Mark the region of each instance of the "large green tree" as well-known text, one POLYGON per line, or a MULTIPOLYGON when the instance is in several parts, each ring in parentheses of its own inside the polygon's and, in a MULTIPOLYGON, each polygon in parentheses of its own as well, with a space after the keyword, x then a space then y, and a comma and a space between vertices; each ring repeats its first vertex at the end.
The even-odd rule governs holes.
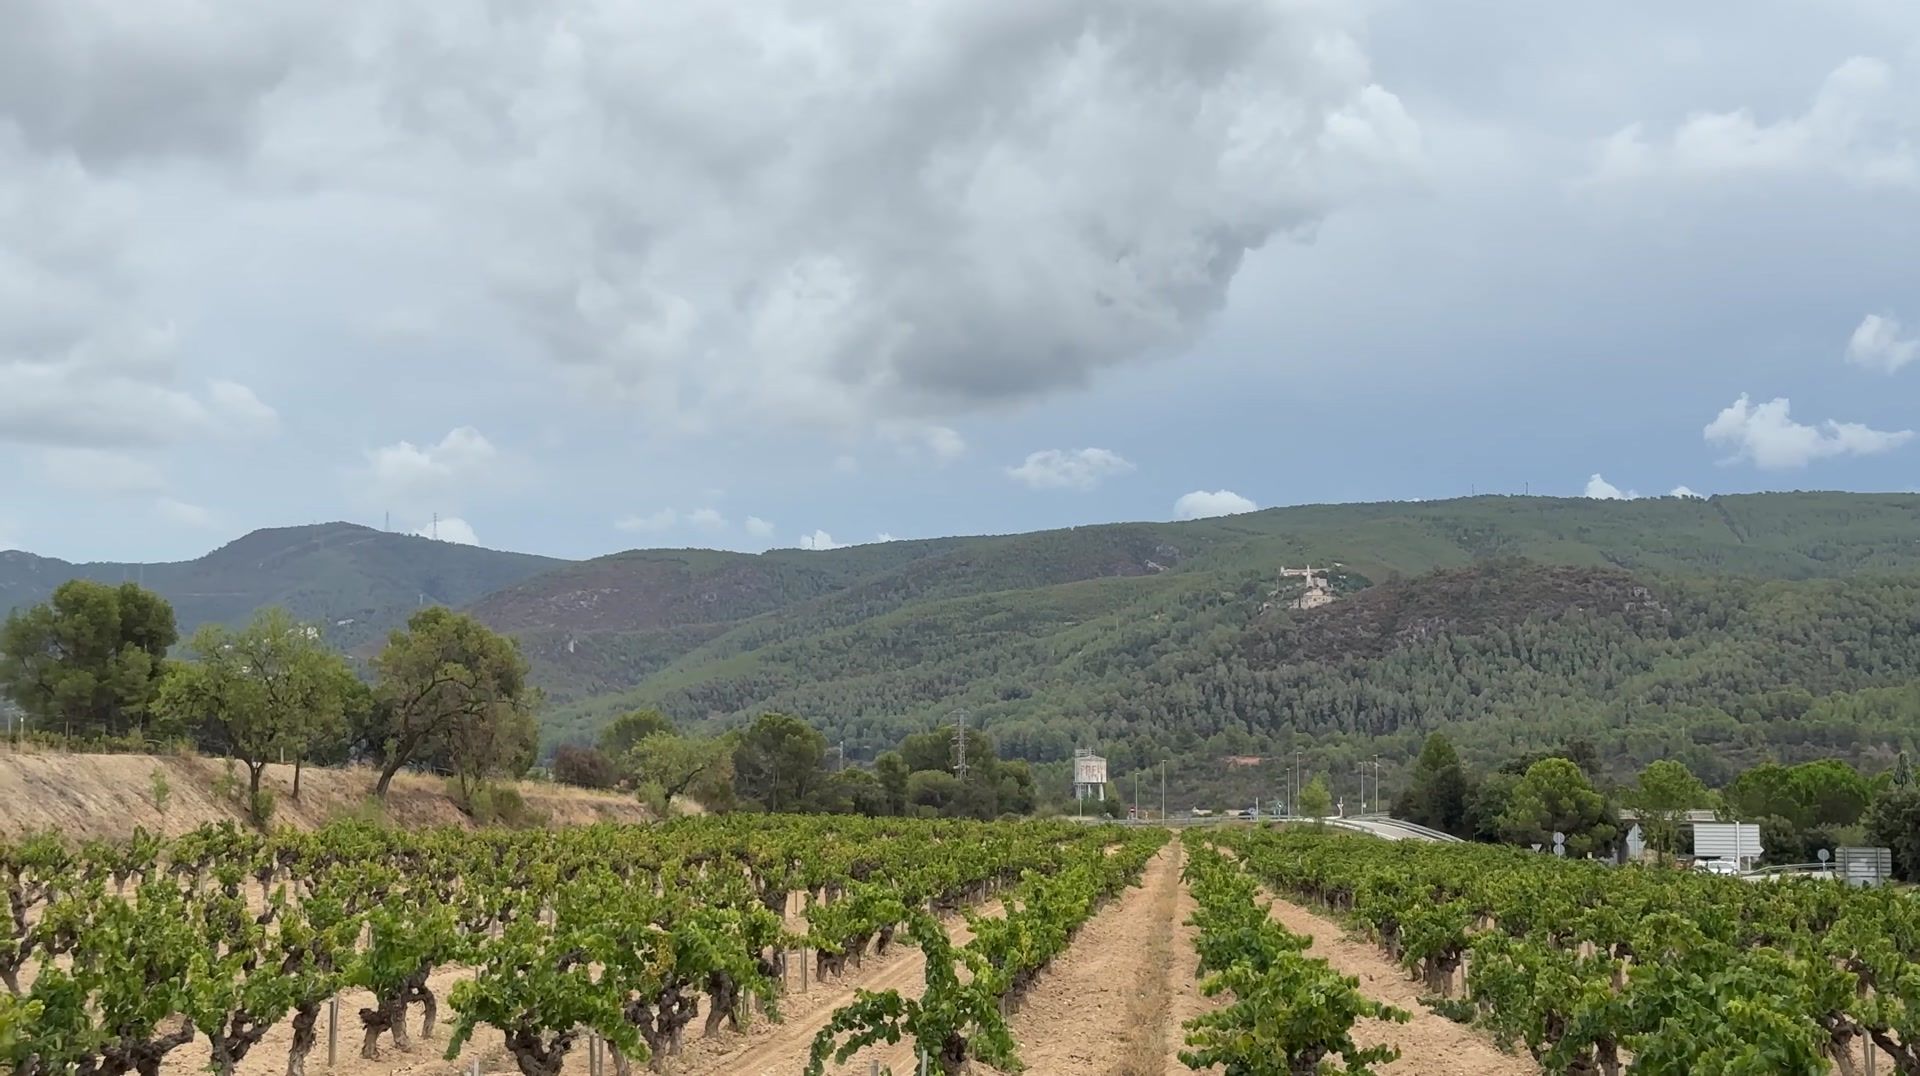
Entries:
POLYGON ((711 809, 724 807, 733 777, 735 743, 733 737, 708 738, 685 736, 670 732, 657 732, 639 741, 627 754, 627 765, 644 798, 657 798, 657 806, 663 815, 671 809, 675 797, 690 796, 711 809))
POLYGON ((658 710, 642 709, 628 712, 616 718, 600 731, 598 748, 609 760, 624 759, 636 744, 648 737, 659 733, 676 731, 673 723, 658 710))
POLYGON ((244 764, 248 772, 248 807, 256 822, 265 823, 268 808, 259 788, 264 767, 277 758, 303 759, 321 743, 345 736, 346 711, 359 686, 345 659, 325 646, 318 628, 296 622, 284 609, 270 608, 258 613, 238 632, 221 625, 202 626, 188 643, 197 660, 174 664, 162 685, 155 708, 192 727, 203 748, 220 751, 244 764))
POLYGON ((1658 760, 1647 765, 1638 776, 1637 784, 1626 797, 1629 805, 1637 812, 1642 832, 1648 845, 1662 858, 1673 855, 1678 849, 1681 824, 1689 810, 1711 806, 1712 796, 1701 781, 1684 765, 1674 760, 1658 760))
POLYGON ((824 763, 826 747, 825 736, 799 718, 781 713, 761 714, 740 736, 734 750, 734 785, 737 797, 772 812, 794 812, 812 810, 817 806, 816 797, 828 778, 824 763))
POLYGON ((1838 759, 1822 759, 1797 765, 1791 769, 1792 782, 1804 811, 1805 826, 1849 826, 1859 822, 1873 796, 1870 782, 1850 765, 1838 759))
POLYGON ((1393 803, 1393 813, 1398 818, 1464 837, 1469 783, 1458 755, 1449 739, 1438 732, 1428 735, 1405 789, 1393 803))
POLYGON ((87 580, 72 580, 57 587, 49 601, 9 615, 0 630, 0 690, 38 727, 68 735, 120 735, 151 732, 151 706, 163 677, 166 653, 178 638, 172 607, 161 597, 131 582, 115 586, 87 580))
POLYGON ((527 684, 527 664, 515 641, 494 632, 467 615, 439 606, 415 612, 404 630, 393 632, 374 665, 377 676, 375 713, 368 734, 382 761, 374 795, 384 800, 394 775, 402 768, 430 754, 443 754, 456 774, 480 773, 530 762, 535 694, 527 684))
POLYGON ((1604 796, 1596 790, 1576 763, 1563 758, 1548 758, 1534 763, 1516 785, 1499 822, 1503 838, 1518 843, 1551 846, 1554 832, 1563 833, 1569 855, 1584 856, 1607 850, 1620 831, 1604 796))
POLYGON ((1909 785, 1887 789, 1879 794, 1866 815, 1865 826, 1869 842, 1891 848, 1896 876, 1906 882, 1920 882, 1920 789, 1909 785))
POLYGON ((902 815, 906 811, 911 768, 898 751, 886 751, 875 757, 874 772, 885 794, 887 813, 891 815, 902 815))
POLYGON ((1754 821, 1770 816, 1784 818, 1799 828, 1810 824, 1807 807, 1801 797, 1800 787, 1789 768, 1773 763, 1764 763, 1741 772, 1722 792, 1722 800, 1729 815, 1736 820, 1754 821))
POLYGON ((1320 820, 1333 812, 1333 799, 1325 775, 1315 774, 1303 787, 1298 796, 1298 814, 1320 820))

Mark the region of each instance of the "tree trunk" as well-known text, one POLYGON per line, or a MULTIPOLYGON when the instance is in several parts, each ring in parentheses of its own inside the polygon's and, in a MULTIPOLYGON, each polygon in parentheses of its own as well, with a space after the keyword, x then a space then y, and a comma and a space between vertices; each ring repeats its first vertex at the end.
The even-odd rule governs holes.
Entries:
POLYGON ((522 1076, 558 1076, 576 1033, 571 1030, 558 1033, 551 1044, 544 1043, 537 1032, 521 1030, 506 1035, 506 1047, 513 1054, 522 1076))
POLYGON ((378 1059, 377 1038, 382 1031, 391 1033, 395 1047, 403 1052, 411 1050, 411 1042, 407 1034, 405 1020, 405 994, 404 987, 401 992, 380 1001, 377 1008, 363 1008, 359 1010, 359 1017, 366 1031, 360 1056, 367 1059, 378 1059))
POLYGON ((416 1003, 422 1005, 423 1015, 421 1036, 422 1040, 431 1040, 436 1025, 437 1015, 437 1001, 433 992, 426 984, 426 977, 423 973, 409 986, 407 994, 407 1004, 416 1003))
POLYGON ((249 793, 246 807, 248 816, 256 826, 265 826, 266 820, 261 817, 259 812, 260 786, 265 764, 264 758, 259 761, 247 760, 249 774, 249 793))
POLYGON ((138 1076, 159 1076, 166 1054, 175 1048, 192 1040, 194 1036, 194 1025, 187 1020, 179 1031, 143 1042, 129 1044, 128 1059, 138 1076))
POLYGON ((291 794, 291 799, 299 801, 301 790, 301 779, 304 762, 304 755, 296 757, 291 794))
POLYGON ((383 766, 376 782, 373 795, 376 800, 385 801, 392 779, 403 763, 390 762, 383 766))
POLYGON ((303 1004, 296 1009, 292 1022, 292 1039, 289 1051, 286 1076, 305 1076, 305 1059, 317 1043, 316 1025, 323 1001, 315 1000, 303 1004))

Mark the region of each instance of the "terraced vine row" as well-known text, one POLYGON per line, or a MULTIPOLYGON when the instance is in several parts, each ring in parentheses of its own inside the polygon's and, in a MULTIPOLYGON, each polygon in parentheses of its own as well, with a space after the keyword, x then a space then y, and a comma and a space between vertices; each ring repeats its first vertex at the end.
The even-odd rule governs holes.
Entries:
POLYGON ((1217 837, 1252 873, 1273 887, 1324 904, 1371 934, 1410 971, 1424 978, 1440 1010, 1485 1029, 1504 1044, 1525 1049, 1550 1073, 1667 1076, 1854 1073, 1862 1045, 1871 1043, 1901 1076, 1920 1076, 1920 895, 1902 888, 1853 889, 1813 880, 1761 885, 1687 872, 1641 867, 1614 868, 1487 846, 1396 843, 1299 831, 1248 829, 1217 837))
POLYGON ((1002 897, 1003 913, 995 917, 968 915, 972 939, 962 946, 954 946, 937 920, 917 909, 908 915, 908 932, 926 956, 924 990, 918 998, 896 991, 860 992, 855 1002, 836 1012, 814 1041, 807 1076, 821 1076, 829 1057, 842 1063, 866 1045, 912 1039, 917 1052, 949 1074, 963 1071, 973 1059, 1012 1070, 1019 1068, 1018 1049, 1006 1023, 1007 1014, 1055 957, 1062 953, 1094 913, 1128 885, 1138 880, 1148 859, 1166 842, 1165 830, 1129 830, 1109 844, 1083 843, 1069 850, 1058 869, 1030 873, 1002 897))
POLYGON ((1360 1047, 1351 1036, 1355 1021, 1366 1018, 1405 1022, 1409 1014, 1363 996, 1356 980, 1336 972, 1326 961, 1305 956, 1310 939, 1293 933, 1270 918, 1268 906, 1258 899, 1258 885, 1242 868, 1200 840, 1189 838, 1190 855, 1186 875, 1198 905, 1194 920, 1200 971, 1209 974, 1201 989, 1208 997, 1229 996, 1230 1003, 1186 1023, 1188 1050, 1180 1052, 1180 1060, 1194 1070, 1217 1066, 1228 1076, 1304 1076, 1335 1071, 1353 1076, 1371 1076, 1376 1065, 1395 1059, 1399 1050, 1389 1046, 1360 1047))
MULTIPOLYGON (((431 1039, 443 1001, 453 1012, 448 1057, 483 1028, 495 1029, 524 1076, 554 1076, 588 1032, 606 1039, 616 1073, 675 1054, 704 1003, 707 1033, 744 1023, 756 1006, 776 1018, 786 952, 799 945, 819 950, 824 974, 905 930, 933 956, 946 939, 932 919, 991 889, 1017 885, 1009 907, 1049 906, 1083 891, 1105 892, 1159 842, 1150 836, 1062 823, 997 824, 745 816, 686 820, 655 827, 601 826, 555 833, 439 831, 408 834, 357 824, 263 836, 229 827, 206 827, 169 842, 142 833, 126 843, 73 845, 48 835, 0 846, 0 881, 9 902, 0 951, 0 1065, 22 1076, 75 1072, 83 1076, 155 1075, 173 1052, 204 1039, 210 1068, 229 1075, 276 1025, 292 1025, 287 1073, 302 1076, 323 1007, 342 990, 363 989, 375 1000, 359 1012, 363 1056, 377 1056, 383 1040, 405 1048, 415 1027, 431 1039), (810 895, 806 932, 792 934, 782 917, 793 894, 810 895), (435 970, 474 968, 443 1000, 430 987, 435 970)), ((980 988, 1009 988, 995 977, 1045 952, 1058 922, 1024 910, 968 958, 986 962, 980 988)))

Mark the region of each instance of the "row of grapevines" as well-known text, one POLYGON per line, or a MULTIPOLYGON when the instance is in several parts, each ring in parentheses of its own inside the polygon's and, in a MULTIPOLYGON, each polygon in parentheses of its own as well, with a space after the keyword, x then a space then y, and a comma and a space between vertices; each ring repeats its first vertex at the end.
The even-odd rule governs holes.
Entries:
POLYGON ((1856 889, 1817 879, 1763 884, 1641 865, 1618 868, 1483 846, 1399 843, 1270 829, 1223 836, 1241 858, 1268 883, 1325 903, 1373 935, 1437 996, 1435 1007, 1487 1029, 1503 1044, 1526 1048, 1548 1072, 1674 1074, 1851 1072, 1864 1043, 1881 1050, 1901 1076, 1920 1076, 1920 895, 1901 888, 1856 889))
POLYGON ((706 1007, 708 1033, 742 1025, 754 1005, 775 1014, 784 952, 801 943, 844 955, 893 932, 912 909, 941 905, 1099 850, 1109 837, 1069 823, 1013 824, 760 816, 684 820, 654 827, 604 826, 542 833, 445 830, 405 833, 358 824, 266 835, 212 825, 167 842, 142 832, 127 842, 74 844, 43 835, 0 845, 0 884, 9 902, 0 947, 0 1065, 27 1076, 60 1072, 156 1075, 171 1052, 204 1037, 212 1069, 230 1074, 276 1025, 291 1024, 288 1072, 301 1076, 327 1001, 348 989, 365 990, 373 1001, 359 1011, 364 1056, 377 1056, 383 1036, 401 1051, 434 1034, 441 1002, 431 985, 437 970, 474 968, 446 1000, 455 1013, 449 1057, 483 1024, 498 1029, 525 1076, 552 1076, 585 1031, 607 1039, 618 1069, 677 1053, 685 1027, 706 1007), (806 893, 823 920, 807 938, 790 934, 782 917, 794 894, 806 893), (866 925, 850 933, 825 926, 843 905, 866 925))
POLYGON ((1326 961, 1304 955, 1312 939, 1291 932, 1270 917, 1270 903, 1259 900, 1258 885, 1239 865, 1188 833, 1189 858, 1184 874, 1197 903, 1193 924, 1204 996, 1231 995, 1231 1003, 1186 1022, 1188 1050, 1180 1052, 1181 1062, 1197 1070, 1218 1066, 1228 1076, 1305 1076, 1333 1072, 1365 1076, 1398 1057, 1398 1049, 1385 1045, 1359 1047, 1350 1035, 1354 1022, 1362 1017, 1404 1022, 1410 1014, 1364 997, 1355 979, 1339 975, 1326 961))
POLYGON ((1008 1069, 1018 1069, 1017 1047, 1006 1023, 1006 1014, 1056 956, 1063 952, 1098 908, 1139 879, 1147 861, 1167 841, 1164 830, 1101 831, 1071 847, 1061 863, 1029 871, 1002 897, 1002 915, 970 914, 966 917, 974 937, 963 946, 954 945, 945 928, 931 913, 915 907, 907 918, 907 935, 926 957, 923 989, 917 998, 896 991, 858 991, 854 1002, 836 1011, 814 1040, 807 1076, 820 1076, 829 1057, 842 1064, 865 1046, 912 1039, 918 1052, 946 1074, 962 1072, 973 1059, 1008 1069))

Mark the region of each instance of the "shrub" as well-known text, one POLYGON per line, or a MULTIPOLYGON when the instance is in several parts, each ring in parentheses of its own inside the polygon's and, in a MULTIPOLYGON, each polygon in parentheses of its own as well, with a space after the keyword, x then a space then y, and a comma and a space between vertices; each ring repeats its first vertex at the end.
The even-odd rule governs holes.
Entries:
POLYGON ((537 828, 547 825, 550 819, 546 814, 531 807, 515 786, 507 784, 484 783, 474 786, 470 795, 461 796, 459 781, 448 781, 448 797, 478 825, 511 828, 537 828))
POLYGON ((560 783, 591 789, 611 789, 618 783, 620 774, 611 760, 597 748, 574 745, 562 745, 555 752, 551 768, 553 779, 560 783))
POLYGON ((164 817, 169 805, 171 793, 171 788, 163 769, 155 768, 150 775, 150 796, 156 811, 164 817))

